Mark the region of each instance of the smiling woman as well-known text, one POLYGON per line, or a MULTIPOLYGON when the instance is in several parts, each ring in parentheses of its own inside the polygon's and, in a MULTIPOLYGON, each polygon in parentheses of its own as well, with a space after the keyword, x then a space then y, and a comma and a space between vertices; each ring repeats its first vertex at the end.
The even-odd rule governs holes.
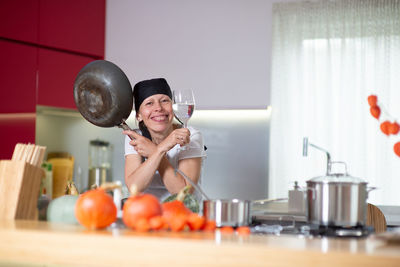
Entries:
POLYGON ((125 181, 128 188, 135 184, 140 191, 145 191, 153 194, 162 199, 166 198, 170 194, 174 194, 187 185, 186 180, 178 173, 174 171, 177 168, 182 171, 196 183, 200 181, 202 162, 205 155, 202 135, 199 131, 193 128, 183 128, 179 125, 173 123, 174 114, 172 108, 172 94, 169 86, 166 80, 162 78, 140 81, 134 88, 134 98, 136 114, 136 118, 139 122, 139 131, 123 131, 126 135, 125 142, 125 181), (178 149, 179 147, 190 144, 189 149, 183 150, 178 149))

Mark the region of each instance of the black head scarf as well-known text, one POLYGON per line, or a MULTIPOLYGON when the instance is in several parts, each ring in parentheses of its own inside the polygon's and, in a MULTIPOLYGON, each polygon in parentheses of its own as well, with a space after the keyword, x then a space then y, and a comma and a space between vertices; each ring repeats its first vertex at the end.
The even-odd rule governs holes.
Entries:
MULTIPOLYGON (((172 100, 172 93, 170 88, 167 82, 164 78, 157 78, 155 79, 145 80, 137 83, 134 87, 133 95, 134 99, 136 113, 138 113, 140 106, 146 98, 156 94, 163 94, 169 96, 172 100)), ((139 128, 142 132, 143 135, 151 140, 151 136, 147 128, 142 121, 139 124, 139 128)))
POLYGON ((134 87, 133 95, 135 104, 135 109, 137 113, 140 107, 140 106, 145 99, 153 95, 158 94, 164 94, 168 96, 172 99, 172 93, 170 88, 167 82, 164 78, 155 78, 157 79, 145 80, 137 83, 134 87))

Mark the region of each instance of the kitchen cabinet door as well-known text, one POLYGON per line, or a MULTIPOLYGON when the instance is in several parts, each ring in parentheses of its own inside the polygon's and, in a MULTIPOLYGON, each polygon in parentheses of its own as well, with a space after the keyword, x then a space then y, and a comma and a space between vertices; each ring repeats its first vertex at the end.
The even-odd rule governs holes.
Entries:
POLYGON ((0 159, 11 159, 14 148, 17 143, 35 143, 35 133, 36 113, 14 113, 12 114, 0 114, 0 148, 0 159))
POLYGON ((40 0, 40 7, 39 38, 39 43, 46 46, 63 49, 74 52, 78 52, 103 58, 104 56, 105 34, 105 0, 87 0, 83 1, 79 0, 40 0))
POLYGON ((37 43, 38 39, 39 0, 0 0, 0 37, 33 43, 37 43))
POLYGON ((93 58, 86 57, 52 50, 40 48, 38 60, 39 65, 38 96, 37 104, 41 105, 72 109, 76 109, 76 107, 73 96, 73 86, 76 76, 82 67, 93 60, 93 58))
POLYGON ((0 75, 1 86, 0 95, 0 113, 10 113, 35 112, 36 102, 36 86, 37 52, 37 48, 32 46, 1 40, 0 41, 0 56, 1 60, 0 75))

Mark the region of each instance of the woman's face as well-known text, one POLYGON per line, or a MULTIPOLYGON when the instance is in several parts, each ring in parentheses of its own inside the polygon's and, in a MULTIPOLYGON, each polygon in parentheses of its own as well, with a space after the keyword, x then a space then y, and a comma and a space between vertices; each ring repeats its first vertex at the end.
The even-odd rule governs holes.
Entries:
POLYGON ((139 111, 137 115, 137 119, 144 122, 149 131, 158 132, 163 132, 169 129, 172 124, 173 118, 174 116, 172 106, 172 100, 167 95, 161 94, 155 94, 145 99, 140 106, 139 111))

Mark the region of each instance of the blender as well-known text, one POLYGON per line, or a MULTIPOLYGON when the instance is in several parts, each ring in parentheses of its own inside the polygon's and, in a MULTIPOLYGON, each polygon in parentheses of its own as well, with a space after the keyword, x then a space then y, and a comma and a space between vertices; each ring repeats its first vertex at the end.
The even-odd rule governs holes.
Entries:
POLYGON ((96 139, 91 141, 89 147, 89 169, 88 186, 88 190, 95 186, 99 187, 103 183, 112 181, 111 172, 111 163, 110 159, 111 149, 109 142, 104 141, 96 139))

